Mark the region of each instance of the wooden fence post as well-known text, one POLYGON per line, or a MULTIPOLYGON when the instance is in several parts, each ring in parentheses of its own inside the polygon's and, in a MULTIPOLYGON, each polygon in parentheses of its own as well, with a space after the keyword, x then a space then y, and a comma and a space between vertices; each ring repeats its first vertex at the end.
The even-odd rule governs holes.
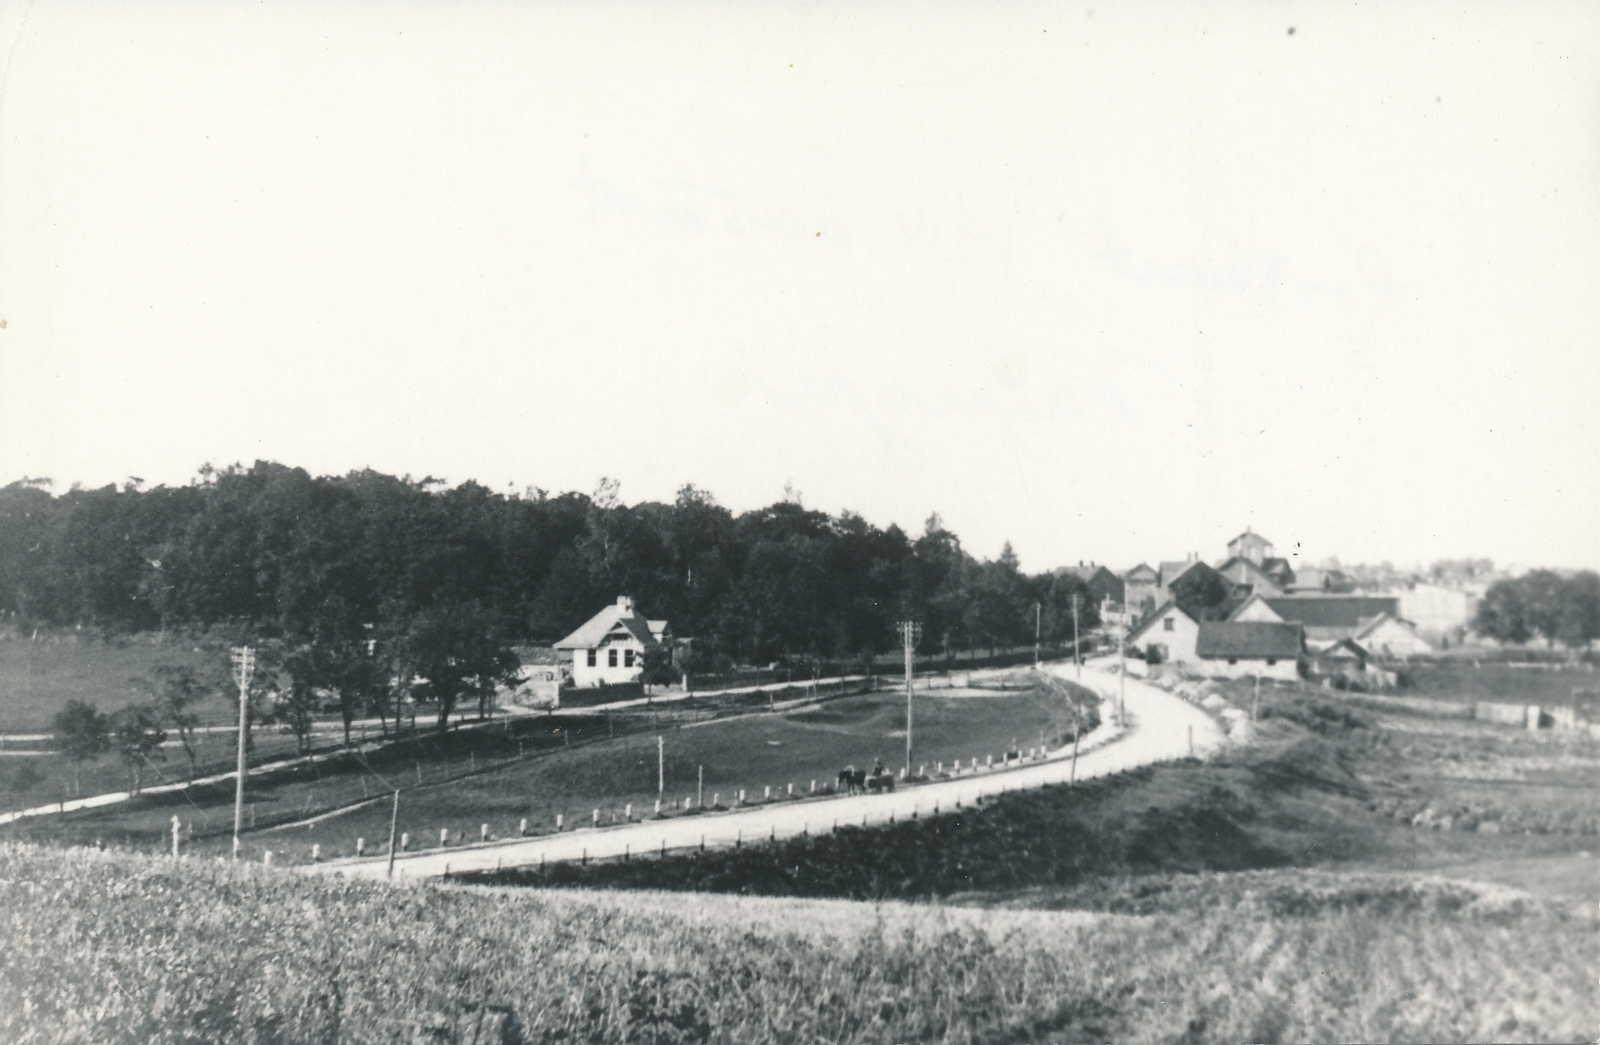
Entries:
POLYGON ((365 845, 365 841, 364 837, 358 837, 356 841, 356 855, 358 858, 364 856, 365 845))

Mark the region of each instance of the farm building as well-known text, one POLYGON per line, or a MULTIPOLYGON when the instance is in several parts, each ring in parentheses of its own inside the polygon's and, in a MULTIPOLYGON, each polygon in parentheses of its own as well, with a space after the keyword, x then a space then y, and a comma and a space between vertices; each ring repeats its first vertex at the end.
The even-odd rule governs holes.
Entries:
POLYGON ((1160 648, 1163 662, 1185 664, 1195 660, 1195 646, 1200 626, 1195 617, 1174 603, 1167 603, 1154 612, 1127 637, 1127 645, 1139 652, 1152 645, 1160 648))
POLYGON ((1418 634, 1416 629, 1410 622, 1389 614, 1384 613, 1366 623, 1354 634, 1353 639, 1372 652, 1387 658, 1420 655, 1433 652, 1433 646, 1418 634))
POLYGON ((559 705, 559 690, 568 670, 561 664, 562 654, 553 647, 543 646, 520 646, 513 649, 521 665, 516 681, 501 694, 501 701, 515 706, 529 708, 553 708, 559 705))
MULTIPOLYGON (((1398 616, 1398 598, 1393 596, 1334 595, 1316 594, 1261 598, 1261 602, 1282 621, 1301 624, 1304 628, 1307 642, 1315 648, 1333 644, 1342 639, 1355 637, 1362 628, 1381 615, 1398 616)), ((1261 607, 1253 607, 1250 612, 1258 619, 1264 619, 1261 607)), ((1239 620, 1245 606, 1233 615, 1239 620)))
POLYGON ((556 650, 571 653, 571 677, 574 687, 583 688, 639 681, 643 671, 645 651, 669 641, 667 621, 651 621, 636 612, 630 597, 620 596, 615 603, 604 608, 555 646, 556 650))
POLYGON ((1212 677, 1248 677, 1271 678, 1293 681, 1298 677, 1298 658, 1304 650, 1304 635, 1300 625, 1283 622, 1230 622, 1203 622, 1198 625, 1195 662, 1191 667, 1196 673, 1212 677))
POLYGON ((1342 674, 1357 675, 1364 673, 1367 669, 1368 651, 1353 639, 1346 638, 1319 651, 1315 658, 1316 671, 1320 674, 1330 676, 1342 674))

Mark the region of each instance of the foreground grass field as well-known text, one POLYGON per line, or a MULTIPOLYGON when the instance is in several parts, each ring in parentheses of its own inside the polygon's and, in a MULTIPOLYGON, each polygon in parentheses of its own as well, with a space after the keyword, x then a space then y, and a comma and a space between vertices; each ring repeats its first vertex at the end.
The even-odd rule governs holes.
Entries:
POLYGON ((1596 928, 1513 892, 1431 879, 1269 872, 1125 880, 1100 892, 1113 913, 999 910, 707 896, 687 905, 676 895, 398 888, 315 878, 244 865, 5 844, 0 855, 0 1040, 29 1045, 74 1042, 807 1042, 1587 1041, 1595 1037, 1596 928))

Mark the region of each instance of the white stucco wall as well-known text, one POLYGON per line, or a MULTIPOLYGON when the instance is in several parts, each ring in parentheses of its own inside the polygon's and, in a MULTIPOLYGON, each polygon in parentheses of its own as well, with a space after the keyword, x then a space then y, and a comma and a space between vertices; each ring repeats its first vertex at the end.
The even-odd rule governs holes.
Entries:
POLYGON ((574 686, 581 688, 638 681, 642 674, 644 645, 631 636, 625 639, 612 637, 595 650, 597 664, 593 667, 588 666, 588 650, 573 650, 572 677, 574 686), (613 667, 609 663, 611 650, 616 652, 617 665, 613 667), (628 667, 628 650, 633 652, 633 665, 628 667))
POLYGON ((1198 659, 1188 667, 1193 673, 1214 678, 1241 678, 1256 677, 1292 681, 1298 678, 1297 658, 1279 659, 1270 664, 1265 660, 1241 659, 1231 665, 1226 659, 1198 659))
POLYGON ((1165 661, 1172 663, 1186 663, 1196 660, 1195 650, 1198 637, 1198 625, 1176 607, 1169 607, 1166 611, 1156 615, 1149 626, 1132 642, 1141 653, 1150 644, 1164 646, 1166 650, 1165 661), (1168 631, 1164 622, 1171 620, 1173 630, 1168 631))

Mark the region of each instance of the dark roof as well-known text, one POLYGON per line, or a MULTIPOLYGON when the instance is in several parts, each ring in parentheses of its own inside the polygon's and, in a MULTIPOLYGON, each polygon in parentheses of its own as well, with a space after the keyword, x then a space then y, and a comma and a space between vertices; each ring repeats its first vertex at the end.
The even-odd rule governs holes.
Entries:
POLYGON ((1309 627, 1356 628, 1369 618, 1385 613, 1398 617, 1398 597, 1388 596, 1326 595, 1290 595, 1279 597, 1266 597, 1265 601, 1283 620, 1301 623, 1309 627))
POLYGON ((1288 659, 1297 657, 1303 647, 1302 630, 1298 624, 1269 622, 1201 622, 1195 652, 1202 658, 1288 659))
POLYGON ((1160 566, 1159 574, 1161 585, 1169 587, 1177 579, 1183 575, 1190 569, 1202 563, 1197 559, 1178 561, 1163 561, 1160 566))
POLYGON ((1282 584, 1288 585, 1293 583, 1295 576, 1293 569, 1286 558, 1278 557, 1267 557, 1260 566, 1270 576, 1282 584))
POLYGON ((1087 586, 1092 594, 1102 597, 1111 596, 1120 601, 1123 595, 1123 581, 1105 566, 1096 564, 1062 567, 1056 571, 1058 576, 1075 576, 1087 586))
POLYGON ((1342 661, 1356 659, 1364 661, 1369 655, 1368 651, 1353 639, 1346 637, 1334 644, 1321 650, 1317 655, 1317 660, 1338 660, 1342 661))
MULTIPOLYGON (((1215 569, 1220 573, 1224 573, 1237 564, 1248 568, 1253 572, 1261 574, 1271 580, 1275 580, 1263 566, 1244 556, 1232 556, 1215 569)), ((1270 562, 1274 560, 1266 560, 1270 562)))

